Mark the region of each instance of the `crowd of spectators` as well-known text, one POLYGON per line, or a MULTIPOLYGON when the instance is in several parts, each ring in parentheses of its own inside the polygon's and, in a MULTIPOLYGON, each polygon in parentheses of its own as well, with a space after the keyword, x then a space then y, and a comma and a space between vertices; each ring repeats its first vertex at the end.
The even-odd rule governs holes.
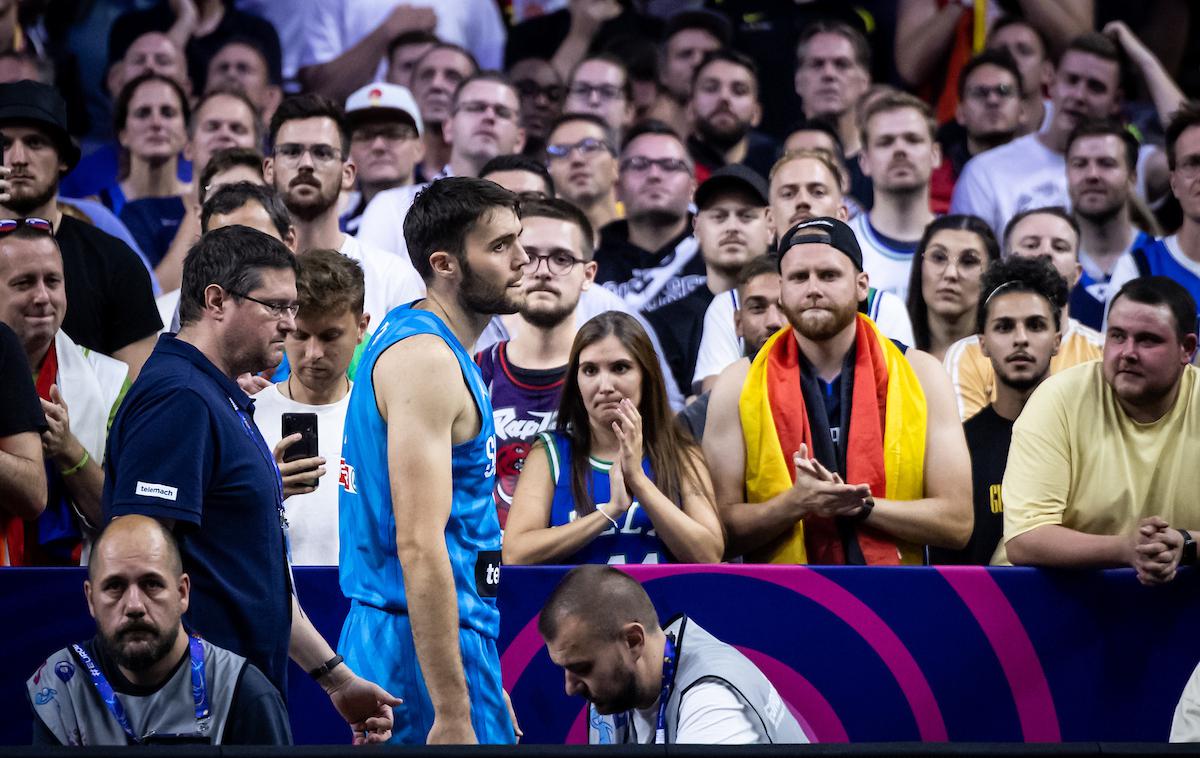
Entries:
MULTIPOLYGON (((237 383, 220 386, 279 469, 293 564, 339 565, 338 491, 355 491, 340 452, 359 359, 392 310, 425 296, 430 263, 411 257, 404 221, 425 190, 450 177, 487 178, 520 198, 521 306, 482 325, 473 353, 494 407, 495 505, 506 564, 748 561, 884 565, 944 563, 1133 568, 1143 584, 1165 583, 1196 557, 1200 382, 1195 365, 1200 293, 1200 46, 1200 11, 1189 2, 864 0, 842 3, 441 0, 107 0, 79 3, 0 2, 0 355, 6 405, 0 425, 0 565, 81 565, 112 510, 112 479, 138 455, 138 486, 201 473, 180 454, 121 444, 135 423, 120 412, 153 350, 181 350, 169 335, 199 324, 235 339, 238 327, 211 314, 212 298, 188 279, 187 257, 219 228, 247 227, 271 238, 269 255, 294 255, 297 299, 255 300, 248 279, 225 294, 257 303, 278 320, 283 360, 268 368, 236 355, 237 383), (314 414, 312 444, 286 426, 294 414, 314 414)), ((205 580, 237 581, 187 535, 212 527, 193 513, 171 518, 192 574, 193 608, 213 595, 205 580)), ((217 456, 230 429, 188 428, 188 406, 166 398, 181 435, 210 435, 217 456)), ((465 266, 462 297, 475 304, 499 296, 465 266)), ((274 641, 266 676, 276 682, 285 652, 274 641)))

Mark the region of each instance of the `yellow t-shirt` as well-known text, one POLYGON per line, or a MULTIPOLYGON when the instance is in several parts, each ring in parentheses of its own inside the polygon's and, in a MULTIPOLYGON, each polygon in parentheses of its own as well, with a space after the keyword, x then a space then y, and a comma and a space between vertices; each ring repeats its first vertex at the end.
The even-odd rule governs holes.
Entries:
POLYGON ((1007 565, 1004 542, 1040 526, 1054 523, 1088 534, 1115 535, 1131 531, 1140 519, 1156 514, 1180 528, 1200 527, 1200 379, 1200 369, 1188 365, 1182 375, 1179 395, 1173 408, 1158 421, 1143 424, 1134 421, 1121 409, 1110 386, 1104 380, 1101 362, 1093 362, 1068 369, 1045 381, 1031 396, 1015 424, 1002 488, 1004 519, 1004 536, 992 563, 1007 565))
MULTIPOLYGON (((944 365, 950 376, 955 390, 961 419, 965 420, 996 399, 995 378, 990 359, 983 355, 977 334, 954 343, 947 351, 944 361, 944 365)), ((1058 352, 1051 360, 1050 367, 1051 375, 1076 365, 1102 357, 1103 339, 1099 333, 1070 318, 1058 352)))

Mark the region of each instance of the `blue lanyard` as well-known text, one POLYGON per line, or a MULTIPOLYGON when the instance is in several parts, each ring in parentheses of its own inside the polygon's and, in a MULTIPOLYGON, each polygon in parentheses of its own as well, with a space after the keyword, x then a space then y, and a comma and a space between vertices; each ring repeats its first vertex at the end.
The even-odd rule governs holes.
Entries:
POLYGON ((677 661, 675 645, 670 635, 667 635, 665 643, 663 662, 662 685, 660 693, 659 703, 654 744, 666 744, 665 724, 667 705, 674 679, 677 661))
MULTIPOLYGON (((88 670, 93 684, 101 698, 130 741, 140 745, 144 739, 135 734, 123 707, 116 693, 101 670, 80 645, 73 643, 72 648, 88 670)), ((210 709, 207 692, 204 655, 203 648, 198 637, 189 636, 190 669, 195 718, 198 723, 197 730, 202 734, 207 732, 209 728, 210 709)))

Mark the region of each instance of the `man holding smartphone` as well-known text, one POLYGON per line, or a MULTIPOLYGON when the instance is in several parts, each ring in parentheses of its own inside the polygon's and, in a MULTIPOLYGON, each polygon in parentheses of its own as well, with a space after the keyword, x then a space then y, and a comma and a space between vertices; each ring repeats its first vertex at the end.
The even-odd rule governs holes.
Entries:
POLYGON ((346 372, 365 335, 371 316, 364 314, 364 274, 358 263, 334 250, 314 249, 299 257, 297 284, 299 310, 295 320, 296 328, 285 337, 284 347, 291 369, 288 378, 255 394, 255 423, 274 454, 282 473, 293 565, 338 565, 338 479, 325 477, 328 464, 338 465, 351 384, 346 372))

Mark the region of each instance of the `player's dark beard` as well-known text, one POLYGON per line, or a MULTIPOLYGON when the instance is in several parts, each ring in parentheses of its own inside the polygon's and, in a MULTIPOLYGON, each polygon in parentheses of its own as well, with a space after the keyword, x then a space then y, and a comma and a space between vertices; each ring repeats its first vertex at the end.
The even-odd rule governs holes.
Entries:
POLYGON ((102 633, 99 634, 99 639, 109 657, 119 665, 132 671, 143 671, 151 667, 169 653, 178 638, 179 628, 177 624, 165 633, 148 624, 134 622, 123 627, 111 637, 102 633), (126 649, 122 638, 132 631, 151 632, 154 636, 149 647, 143 645, 132 651, 126 649))
POLYGON ((4 205, 16 215, 24 217, 44 206, 54 198, 58 190, 58 185, 55 181, 50 183, 44 188, 34 194, 27 194, 12 191, 10 200, 4 205))
POLYGON ((1074 212, 1084 220, 1096 226, 1101 226, 1111 221, 1119 215, 1124 208, 1128 201, 1127 200, 1096 211, 1088 212, 1077 207, 1074 212))
POLYGON ((1015 391, 1021 393, 1025 393, 1039 385, 1046 377, 1050 371, 1048 365, 1046 370, 1036 376, 1014 380, 1009 378, 1001 372, 997 372, 997 379, 1006 386, 1015 391))
POLYGON ((737 144, 747 135, 751 128, 749 123, 735 117, 735 125, 727 129, 715 127, 708 119, 701 119, 696 124, 696 131, 702 142, 706 143, 722 152, 727 151, 737 144))
POLYGON ((857 304, 853 303, 845 307, 835 307, 825 309, 831 316, 820 323, 814 323, 803 318, 804 312, 795 314, 788 312, 784 312, 786 317, 795 330, 805 337, 815 342, 827 340, 837 335, 855 319, 857 312, 857 304))
POLYGON ((519 311, 522 317, 532 325, 538 328, 547 330, 552 329, 560 325, 569 317, 574 315, 578 300, 568 305, 564 302, 560 302, 558 306, 551 309, 534 309, 529 307, 527 302, 521 306, 519 311))
POLYGON ((601 713, 606 714, 622 713, 633 709, 637 706, 639 699, 635 674, 632 670, 622 670, 623 679, 614 696, 602 703, 595 703, 601 713))
POLYGON ((464 255, 459 258, 464 273, 458 297, 460 305, 467 311, 482 314, 510 314, 518 312, 520 304, 509 295, 507 287, 490 283, 473 272, 464 255))

